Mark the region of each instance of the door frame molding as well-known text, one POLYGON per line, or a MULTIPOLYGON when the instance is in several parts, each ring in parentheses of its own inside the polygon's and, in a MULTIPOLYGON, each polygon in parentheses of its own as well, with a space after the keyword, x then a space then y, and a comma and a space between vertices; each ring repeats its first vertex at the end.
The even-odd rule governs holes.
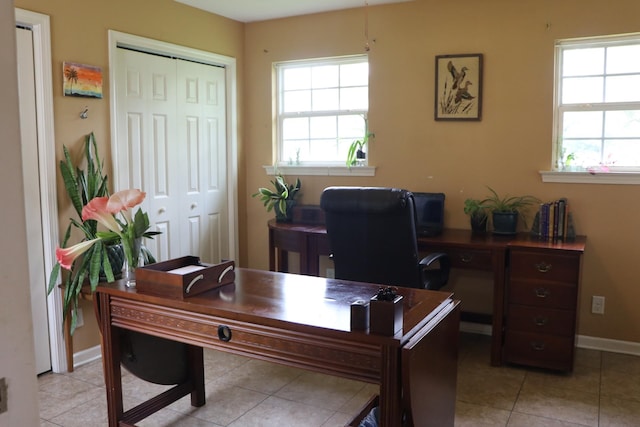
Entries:
MULTIPOLYGON (((239 259, 237 214, 238 210, 238 195, 237 141, 238 129, 237 106, 237 67, 235 58, 147 38, 120 32, 113 30, 108 30, 109 54, 109 70, 117 70, 117 51, 118 47, 132 48, 138 51, 196 61, 225 68, 226 112, 227 184, 227 210, 229 222, 229 254, 235 259, 239 259)), ((115 189, 125 188, 129 184, 122 181, 123 174, 119 169, 129 170, 129 164, 121 165, 114 161, 118 158, 116 139, 118 127, 116 109, 117 102, 116 83, 116 72, 111 72, 109 76, 110 93, 111 141, 115 189)))
MULTIPOLYGON (((50 20, 49 16, 15 7, 15 15, 16 25, 20 25, 31 29, 33 39, 37 130, 38 146, 39 180, 41 204, 44 253, 44 265, 46 273, 50 272, 56 263, 55 250, 58 243, 58 232, 59 222, 57 206, 55 139, 54 124, 50 20)), ((64 343, 62 298, 60 292, 53 291, 47 297, 48 323, 52 370, 57 373, 66 371, 66 351, 64 343)))

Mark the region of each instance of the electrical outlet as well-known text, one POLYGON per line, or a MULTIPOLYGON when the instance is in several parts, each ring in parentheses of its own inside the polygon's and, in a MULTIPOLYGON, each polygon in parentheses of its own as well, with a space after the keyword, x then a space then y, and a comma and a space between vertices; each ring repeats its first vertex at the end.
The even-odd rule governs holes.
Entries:
POLYGON ((7 405, 7 389, 6 378, 2 377, 4 378, 0 378, 0 413, 4 413, 8 410, 7 405))
POLYGON ((592 296, 592 313, 595 314, 604 314, 605 306, 605 297, 603 296, 592 296))
POLYGON ((326 278, 330 278, 331 279, 335 278, 335 270, 332 268, 327 268, 326 271, 326 278))
POLYGON ((76 328, 78 328, 84 326, 84 323, 83 312, 82 308, 78 308, 77 313, 77 317, 76 328))

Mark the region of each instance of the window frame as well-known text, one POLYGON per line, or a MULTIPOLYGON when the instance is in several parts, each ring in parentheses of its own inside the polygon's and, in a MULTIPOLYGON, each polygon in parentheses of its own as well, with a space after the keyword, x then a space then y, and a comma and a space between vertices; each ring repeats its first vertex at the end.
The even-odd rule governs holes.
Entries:
MULTIPOLYGON (((274 77, 274 100, 275 142, 274 165, 281 172, 289 171, 300 174, 315 175, 344 175, 373 176, 375 168, 370 166, 346 167, 346 158, 332 161, 317 161, 305 160, 292 163, 289 159, 283 159, 284 146, 283 129, 284 120, 297 117, 338 117, 342 115, 360 115, 366 120, 369 108, 365 109, 346 109, 298 112, 284 112, 283 82, 284 70, 299 67, 310 67, 330 65, 339 65, 364 62, 369 63, 369 59, 367 54, 352 55, 277 62, 273 63, 274 77)), ((264 166, 268 174, 273 173, 273 166, 264 166)), ((370 145, 367 143, 367 155, 369 150, 370 145)), ((367 81, 367 92, 369 88, 369 81, 367 81)), ((344 86, 337 86, 338 90, 344 86)))
MULTIPOLYGON (((622 167, 610 166, 606 168, 580 168, 576 169, 563 167, 562 150, 563 122, 564 114, 569 112, 630 110, 640 110, 640 101, 626 102, 610 102, 562 104, 563 76, 563 52, 567 49, 578 47, 582 48, 597 47, 609 47, 633 44, 640 44, 640 33, 559 40, 555 42, 554 104, 552 161, 552 171, 540 171, 544 182, 592 182, 610 184, 640 184, 640 167, 622 167)), ((607 78, 606 68, 602 77, 607 78)))

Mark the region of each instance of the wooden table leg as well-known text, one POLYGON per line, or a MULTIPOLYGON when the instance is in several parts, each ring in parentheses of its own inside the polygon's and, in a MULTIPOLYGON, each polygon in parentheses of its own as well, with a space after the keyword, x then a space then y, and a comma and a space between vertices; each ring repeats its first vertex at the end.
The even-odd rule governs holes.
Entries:
POLYGON ((100 321, 99 323, 102 335, 103 361, 104 372, 107 397, 107 406, 109 427, 117 427, 124 414, 122 388, 120 360, 120 347, 119 330, 111 325, 111 317, 109 301, 110 296, 108 294, 100 293, 99 298, 100 321))

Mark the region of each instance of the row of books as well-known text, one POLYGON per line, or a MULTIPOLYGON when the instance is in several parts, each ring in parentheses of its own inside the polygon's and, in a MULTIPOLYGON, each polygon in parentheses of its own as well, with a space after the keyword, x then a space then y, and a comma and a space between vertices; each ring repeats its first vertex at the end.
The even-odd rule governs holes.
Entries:
POLYGON ((561 240, 575 236, 572 221, 572 215, 569 209, 569 205, 566 198, 562 198, 554 201, 540 204, 539 212, 536 214, 536 218, 532 232, 542 239, 554 240, 557 239, 561 240))

